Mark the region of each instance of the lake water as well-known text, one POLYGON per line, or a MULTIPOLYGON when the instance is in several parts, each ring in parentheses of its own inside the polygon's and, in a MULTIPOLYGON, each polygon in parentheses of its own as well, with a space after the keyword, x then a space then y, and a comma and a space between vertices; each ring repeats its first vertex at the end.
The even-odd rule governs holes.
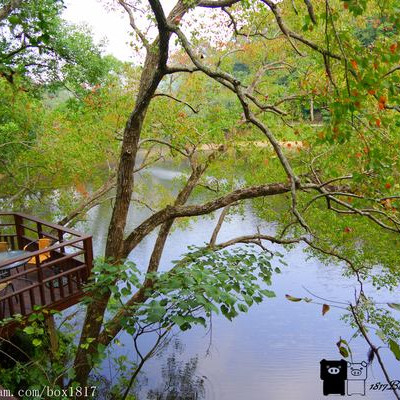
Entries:
MULTIPOLYGON (((355 279, 342 277, 342 266, 325 266, 315 259, 309 259, 301 244, 288 253, 278 245, 268 247, 285 254, 286 267, 279 264, 282 274, 274 274, 272 288, 277 296, 251 308, 247 314, 242 314, 231 322, 220 316, 212 316, 212 331, 198 327, 177 335, 161 353, 147 362, 141 375, 137 389, 138 399, 156 399, 257 400, 315 400, 324 399, 320 377, 320 359, 341 360, 336 345, 340 337, 350 342, 354 363, 367 360, 368 344, 361 338, 350 339, 354 332, 341 318, 343 310, 333 308, 323 317, 320 305, 290 302, 285 298, 285 294, 301 297, 310 296, 306 289, 319 296, 335 301, 350 301, 354 299, 355 279), (168 397, 166 387, 175 387, 178 391, 168 397)), ((169 236, 161 264, 163 269, 171 268, 170 262, 186 252, 188 245, 201 245, 209 240, 219 213, 214 218, 200 219, 188 228, 174 230, 169 236)), ((273 227, 258 219, 249 207, 243 216, 234 216, 224 223, 218 238, 220 242, 244 234, 255 234, 259 225, 263 233, 273 233, 273 227)), ((110 216, 110 203, 104 203, 91 211, 85 229, 93 235, 95 255, 102 255, 110 216)), ((368 368, 368 376, 366 382, 366 396, 355 395, 351 398, 382 399, 394 399, 394 395, 389 391, 370 390, 373 383, 386 382, 379 366, 375 360, 368 368)), ((147 185, 163 184, 169 188, 179 172, 166 168, 153 168, 145 178, 147 185)), ((156 234, 152 233, 129 256, 140 267, 145 268, 151 253, 156 234)), ((122 333, 118 338, 124 346, 113 346, 113 356, 125 355, 136 361, 132 338, 122 333)), ((391 378, 400 380, 400 365, 387 348, 381 352, 391 378)), ((376 296, 380 302, 400 302, 399 293, 376 292, 367 284, 367 294, 376 296)), ((128 226, 133 226, 149 215, 148 211, 134 203, 128 226)), ((107 379, 115 383, 118 377, 111 357, 104 362, 101 372, 107 379)), ((148 349, 154 338, 147 335, 140 344, 142 350, 148 349)), ((371 333, 372 340, 380 346, 380 341, 371 333)))

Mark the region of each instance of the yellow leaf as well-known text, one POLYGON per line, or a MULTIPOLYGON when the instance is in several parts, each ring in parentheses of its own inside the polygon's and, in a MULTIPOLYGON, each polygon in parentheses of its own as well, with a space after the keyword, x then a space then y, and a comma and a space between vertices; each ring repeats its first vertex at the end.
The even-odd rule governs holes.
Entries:
POLYGON ((290 301, 294 302, 298 302, 302 300, 302 298, 297 298, 287 294, 284 296, 290 301))

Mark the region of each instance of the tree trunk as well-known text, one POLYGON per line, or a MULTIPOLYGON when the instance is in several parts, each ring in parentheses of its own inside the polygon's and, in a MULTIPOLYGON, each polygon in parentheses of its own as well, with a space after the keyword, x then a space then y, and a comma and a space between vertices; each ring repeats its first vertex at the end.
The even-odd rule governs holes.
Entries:
MULTIPOLYGON (((124 255, 124 234, 128 212, 134 185, 134 178, 133 174, 141 131, 149 104, 161 80, 167 72, 167 64, 169 48, 169 42, 171 35, 167 23, 179 21, 189 8, 189 3, 178 1, 166 20, 161 4, 158 0, 148 0, 157 22, 159 35, 152 44, 146 45, 147 53, 141 76, 135 107, 129 118, 125 127, 117 175, 117 188, 116 197, 108 232, 105 254, 106 259, 111 259, 116 264, 120 263, 124 255)), ((97 353, 98 338, 103 324, 103 320, 107 305, 111 295, 109 288, 105 288, 101 293, 91 293, 92 301, 88 306, 74 365, 76 376, 75 380, 83 387, 86 383, 93 365, 90 357, 97 353), (89 345, 87 349, 82 348, 81 344, 87 344, 89 338, 94 339, 89 345)))
POLYGON ((310 121, 313 122, 314 122, 314 100, 312 97, 310 100, 310 121))
MULTIPOLYGON (((140 85, 135 107, 125 127, 117 175, 117 191, 111 221, 109 227, 105 252, 105 258, 116 264, 121 263, 125 227, 134 185, 134 170, 141 131, 150 100, 163 76, 159 63, 160 57, 157 51, 150 51, 147 55, 141 78, 140 85)), ((91 356, 97 353, 97 340, 92 341, 87 349, 82 348, 81 345, 87 343, 89 339, 97 339, 100 333, 106 308, 112 292, 108 288, 99 294, 92 293, 92 301, 88 306, 77 353, 74 364, 76 375, 75 380, 81 385, 85 385, 92 367, 91 356)))

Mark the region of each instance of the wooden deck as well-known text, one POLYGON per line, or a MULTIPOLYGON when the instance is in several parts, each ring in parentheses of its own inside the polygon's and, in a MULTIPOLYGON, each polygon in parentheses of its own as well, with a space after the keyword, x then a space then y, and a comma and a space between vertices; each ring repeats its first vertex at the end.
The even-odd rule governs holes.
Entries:
POLYGON ((0 272, 12 264, 17 262, 23 264, 18 268, 10 269, 10 275, 0 280, 0 286, 4 288, 0 292, 0 321, 17 314, 27 316, 32 313, 37 306, 60 311, 78 302, 83 295, 83 287, 89 277, 93 261, 91 236, 83 235, 75 231, 19 213, 10 213, 0 212, 0 241, 7 241, 11 250, 30 250, 29 254, 14 258, 0 263, 0 272), (39 250, 37 242, 39 238, 49 238, 53 242, 50 247, 39 250), (43 259, 45 254, 47 258, 43 259))

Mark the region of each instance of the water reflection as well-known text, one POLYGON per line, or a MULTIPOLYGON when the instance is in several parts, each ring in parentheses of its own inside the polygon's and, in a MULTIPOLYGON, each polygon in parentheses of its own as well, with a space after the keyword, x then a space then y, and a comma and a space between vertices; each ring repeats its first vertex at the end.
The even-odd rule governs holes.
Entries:
POLYGON ((192 357, 186 362, 180 361, 178 358, 178 352, 180 355, 183 351, 184 347, 179 340, 176 340, 173 345, 174 349, 173 353, 169 355, 161 368, 161 371, 163 383, 157 388, 152 389, 148 392, 147 399, 152 400, 200 400, 205 398, 205 389, 204 382, 206 377, 197 375, 198 361, 198 356, 192 357))
MULTIPOLYGON (((172 348, 164 352, 162 358, 153 358, 146 363, 143 373, 149 381, 138 390, 138 400, 145 399, 149 394, 149 399, 262 400, 323 400, 319 369, 321 359, 340 359, 336 344, 340 337, 350 341, 355 363, 367 359, 368 346, 362 338, 352 338, 354 330, 341 320, 344 311, 332 308, 326 315, 322 317, 321 308, 310 304, 288 302, 285 298, 286 293, 300 297, 309 296, 304 287, 316 294, 328 299, 340 301, 353 301, 356 280, 343 276, 342 266, 326 266, 304 253, 304 246, 299 245, 289 252, 278 246, 270 246, 270 250, 278 250, 284 254, 288 267, 282 267, 282 273, 273 277, 273 287, 277 297, 250 308, 249 312, 230 322, 219 316, 213 318, 212 338, 210 352, 210 337, 203 328, 197 327, 183 334, 180 339, 185 348, 181 353, 172 348)), ((216 223, 217 215, 212 218, 198 218, 194 225, 175 229, 168 239, 160 266, 164 270, 171 268, 171 262, 186 252, 187 245, 201 245, 209 239, 216 223)), ((234 216, 228 219, 221 229, 219 240, 224 241, 239 235, 253 234, 258 229, 267 234, 274 233, 274 227, 261 220, 248 208, 243 216, 234 216)), ((101 254, 104 247, 111 205, 104 203, 90 213, 91 223, 85 228, 94 234, 96 254, 101 254)), ((395 398, 391 393, 369 390, 371 384, 385 381, 379 366, 374 362, 369 370, 366 399, 376 400, 395 398)), ((140 268, 146 268, 155 238, 154 232, 148 236, 129 256, 140 268)), ((400 293, 377 292, 367 283, 365 289, 371 297, 383 302, 400 302, 400 293)), ((393 379, 400 379, 399 364, 388 349, 382 349, 382 356, 393 379)), ((175 176, 177 172, 157 170, 146 176, 149 186, 162 183, 175 176)), ((130 217, 129 225, 140 223, 150 212, 134 204, 130 217)), ((127 348, 131 347, 132 338, 123 332, 118 338, 127 348)), ((113 369, 106 362, 102 370, 104 377, 112 377, 113 369)), ((113 351, 114 358, 126 353, 126 349, 116 346, 113 351)), ((143 339, 142 346, 149 349, 154 339, 150 337, 143 339)), ((372 339, 377 343, 381 343, 371 330, 372 339)))

